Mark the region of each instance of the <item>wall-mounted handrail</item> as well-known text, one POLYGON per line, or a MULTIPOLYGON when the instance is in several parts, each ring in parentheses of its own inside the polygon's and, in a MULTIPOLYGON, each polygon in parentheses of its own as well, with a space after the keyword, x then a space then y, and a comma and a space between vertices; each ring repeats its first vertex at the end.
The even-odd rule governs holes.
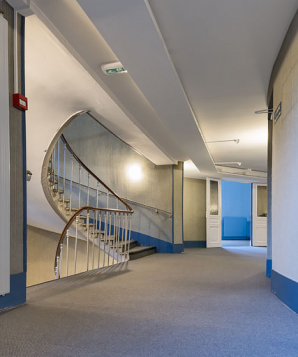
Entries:
MULTIPOLYGON (((159 213, 161 213, 169 216, 170 219, 172 216, 172 212, 167 211, 156 207, 144 204, 140 202, 136 201, 126 198, 121 198, 126 201, 124 202, 129 202, 132 204, 140 206, 151 210, 158 214, 159 213)), ((108 193, 106 192, 90 186, 89 189, 95 191, 96 191, 102 195, 108 195, 108 193)), ((65 179, 66 182, 71 182, 71 184, 75 184, 79 185, 79 182, 73 180, 65 179)), ((88 188, 88 186, 80 183, 81 187, 88 188)))
POLYGON ((75 153, 71 147, 63 134, 61 136, 62 141, 66 144, 66 145, 68 149, 73 156, 83 168, 99 182, 103 186, 116 197, 124 204, 131 213, 135 212, 134 211, 124 200, 111 189, 100 179, 85 165, 75 153))
POLYGON ((128 199, 124 199, 130 203, 136 205, 152 210, 156 213, 158 214, 161 213, 169 216, 170 219, 172 217, 172 213, 168 211, 163 210, 159 208, 148 205, 135 201, 128 199))

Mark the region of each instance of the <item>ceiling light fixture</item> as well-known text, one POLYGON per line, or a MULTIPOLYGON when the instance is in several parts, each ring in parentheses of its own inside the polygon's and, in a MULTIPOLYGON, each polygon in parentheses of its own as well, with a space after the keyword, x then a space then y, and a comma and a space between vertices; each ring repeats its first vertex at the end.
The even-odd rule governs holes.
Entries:
POLYGON ((229 139, 231 140, 226 140, 212 141, 206 142, 207 144, 211 143, 215 143, 230 142, 236 142, 234 143, 239 144, 240 140, 241 139, 229 139))
POLYGON ((101 68, 104 73, 108 75, 113 74, 127 73, 127 71, 120 62, 113 62, 115 63, 110 63, 101 65, 101 68))

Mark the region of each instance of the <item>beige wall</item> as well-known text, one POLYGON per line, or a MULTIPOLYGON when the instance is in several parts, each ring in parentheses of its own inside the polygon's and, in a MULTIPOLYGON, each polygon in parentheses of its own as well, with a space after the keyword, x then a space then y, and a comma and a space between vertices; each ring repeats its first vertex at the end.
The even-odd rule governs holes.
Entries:
MULTIPOLYGON (((55 255, 57 246, 60 236, 59 234, 40 229, 32 226, 28 226, 27 229, 28 248, 27 255, 27 286, 30 286, 53 280, 55 279, 54 268, 55 255)), ((77 262, 76 273, 78 273, 86 271, 87 264, 86 259, 86 242, 78 239, 77 262)), ((74 249, 75 239, 70 236, 69 245, 69 275, 74 274, 74 249)), ((61 277, 66 276, 66 243, 63 247, 62 266, 62 272, 61 277)), ((93 253, 93 248, 92 244, 89 244, 89 271, 92 267, 93 253)), ((94 251, 94 268, 98 267, 98 250, 95 246, 94 251)), ((103 266, 104 255, 100 250, 99 267, 103 266)), ((107 263, 108 257, 106 254, 105 259, 105 266, 107 263)), ((112 258, 110 258, 110 263, 112 263, 112 258)))
POLYGON ((54 265, 55 253, 59 239, 59 234, 43 230, 34 227, 28 226, 27 229, 27 286, 33 285, 47 281, 53 280, 55 279, 54 270, 54 265))
POLYGON ((184 231, 184 241, 206 241, 206 181, 204 180, 184 178, 184 200, 183 209, 184 231))

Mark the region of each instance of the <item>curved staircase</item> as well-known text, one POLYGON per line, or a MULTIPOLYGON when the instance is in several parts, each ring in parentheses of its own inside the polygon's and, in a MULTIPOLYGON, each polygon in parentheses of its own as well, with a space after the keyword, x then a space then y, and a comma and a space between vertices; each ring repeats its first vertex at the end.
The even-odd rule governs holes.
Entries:
POLYGON ((94 174, 79 158, 74 152, 63 134, 55 139, 46 155, 43 167, 42 180, 43 188, 48 201, 57 214, 67 223, 58 242, 54 264, 56 279, 94 269, 109 267, 129 260, 130 249, 135 249, 136 242, 131 240, 131 222, 133 210, 128 204, 94 174), (83 243, 86 248, 81 248, 83 243))

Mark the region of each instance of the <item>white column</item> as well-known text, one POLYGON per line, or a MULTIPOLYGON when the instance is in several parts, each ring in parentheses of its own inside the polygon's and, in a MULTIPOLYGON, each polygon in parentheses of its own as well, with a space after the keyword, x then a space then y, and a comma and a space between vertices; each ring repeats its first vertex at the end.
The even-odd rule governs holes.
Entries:
POLYGON ((8 64, 8 23, 0 14, 0 109, 0 186, 0 239, 0 295, 4 295, 10 292, 10 157, 9 134, 9 99, 8 64))

